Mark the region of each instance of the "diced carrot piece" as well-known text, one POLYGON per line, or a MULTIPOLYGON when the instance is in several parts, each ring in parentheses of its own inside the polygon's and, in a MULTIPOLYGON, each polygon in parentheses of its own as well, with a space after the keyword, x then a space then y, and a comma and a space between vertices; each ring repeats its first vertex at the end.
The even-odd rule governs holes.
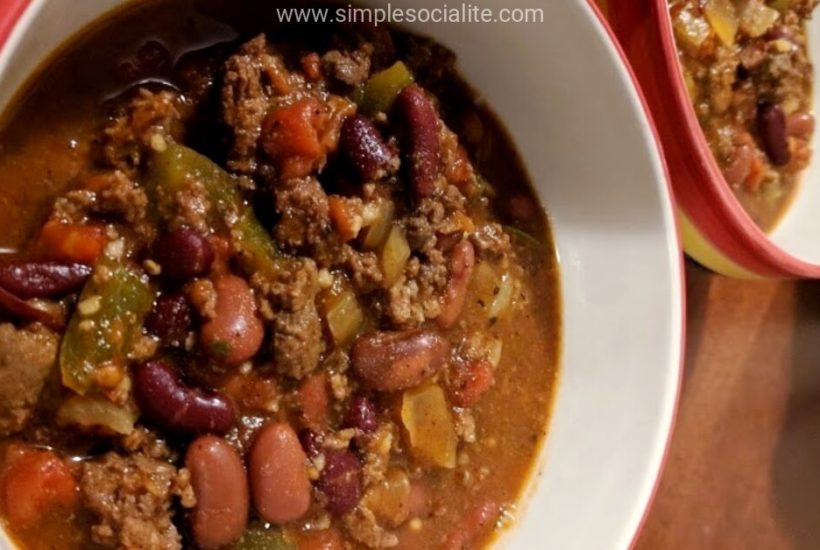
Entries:
POLYGON ((99 225, 65 224, 50 219, 43 227, 39 236, 39 244, 53 259, 81 263, 90 265, 94 263, 104 249, 108 242, 105 228, 99 225))
POLYGON ((361 219, 357 214, 349 201, 337 196, 331 196, 329 199, 329 215, 334 228, 341 238, 344 243, 357 237, 362 225, 361 219))
POLYGON ((330 528, 325 530, 312 532, 307 532, 300 535, 298 539, 298 550, 342 550, 344 546, 341 536, 335 528, 330 528))
POLYGON ((307 98, 297 101, 289 106, 274 110, 268 114, 263 123, 262 132, 262 146, 265 151, 278 165, 284 177, 304 177, 317 167, 318 161, 324 152, 321 145, 319 129, 324 127, 327 116, 322 104, 317 99, 307 98))
POLYGON ((8 521, 14 525, 22 528, 33 525, 47 512, 57 507, 72 509, 79 503, 77 484, 67 464, 52 452, 27 448, 10 449, 0 483, 0 488, 4 513, 8 521))
POLYGON ((327 421, 328 407, 329 398, 327 378, 325 374, 315 374, 308 377, 303 383, 299 390, 299 402, 303 415, 305 421, 308 426, 314 428, 323 428, 327 421))

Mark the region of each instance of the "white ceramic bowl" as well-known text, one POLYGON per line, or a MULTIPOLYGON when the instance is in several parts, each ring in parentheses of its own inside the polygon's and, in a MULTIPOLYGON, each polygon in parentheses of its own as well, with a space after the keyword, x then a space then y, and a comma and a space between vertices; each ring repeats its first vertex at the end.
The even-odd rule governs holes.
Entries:
MULTIPOLYGON (((510 129, 551 218, 560 257, 564 316, 562 372, 548 440, 516 526, 501 539, 500 546, 521 549, 626 549, 631 543, 648 506, 663 459, 673 419, 679 383, 683 333, 682 261, 664 168, 652 127, 625 63, 595 8, 584 0, 564 0, 537 4, 545 10, 545 24, 515 25, 428 25, 414 30, 432 35, 457 51, 464 74, 482 93, 510 129)), ((44 57, 85 25, 122 1, 118 0, 33 0, 23 12, 0 51, 0 109, 44 57)), ((12 19, 26 0, 0 0, 0 43, 3 39, 3 18, 12 19)), ((508 7, 505 0, 485 0, 483 7, 508 7)), ((411 0, 392 0, 393 7, 419 6, 411 0)))

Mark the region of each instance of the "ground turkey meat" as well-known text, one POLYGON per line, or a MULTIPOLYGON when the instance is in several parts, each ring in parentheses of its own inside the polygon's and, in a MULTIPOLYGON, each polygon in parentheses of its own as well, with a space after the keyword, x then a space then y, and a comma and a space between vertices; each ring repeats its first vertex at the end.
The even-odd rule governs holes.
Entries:
POLYGON ((172 502, 174 495, 183 497, 183 506, 193 506, 188 470, 178 470, 171 464, 139 452, 123 456, 112 452, 99 459, 83 463, 80 484, 84 506, 97 518, 91 529, 93 541, 107 547, 129 550, 169 550, 182 548, 181 536, 172 522, 172 502))
POLYGON ((32 325, 23 329, 16 329, 12 324, 0 324, 0 435, 7 436, 21 430, 33 412, 45 383, 56 362, 59 339, 55 333, 39 325, 32 325))

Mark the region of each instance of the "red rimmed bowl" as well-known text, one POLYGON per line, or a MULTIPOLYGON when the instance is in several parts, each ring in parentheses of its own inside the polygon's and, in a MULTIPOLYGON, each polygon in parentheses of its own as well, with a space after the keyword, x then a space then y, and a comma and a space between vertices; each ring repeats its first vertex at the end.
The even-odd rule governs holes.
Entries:
POLYGON ((609 12, 612 26, 631 62, 645 93, 658 128, 669 168, 673 189, 679 210, 679 221, 687 255, 718 273, 741 278, 820 278, 820 247, 816 243, 816 235, 820 234, 820 180, 816 177, 817 163, 813 162, 804 174, 793 201, 774 230, 767 234, 757 226, 737 199, 725 180, 702 131, 687 90, 676 46, 667 0, 612 0, 609 12))

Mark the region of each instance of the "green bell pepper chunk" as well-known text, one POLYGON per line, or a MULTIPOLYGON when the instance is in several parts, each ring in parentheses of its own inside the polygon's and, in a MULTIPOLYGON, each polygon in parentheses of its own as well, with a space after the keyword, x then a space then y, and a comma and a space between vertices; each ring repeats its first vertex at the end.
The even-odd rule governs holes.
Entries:
POLYGON ((244 269, 251 273, 260 272, 271 276, 278 271, 276 246, 268 232, 257 219, 252 209, 243 199, 234 181, 229 174, 208 158, 180 144, 169 143, 165 151, 154 153, 147 177, 147 185, 160 218, 164 220, 171 220, 175 214, 174 204, 177 192, 181 191, 192 178, 203 185, 212 208, 209 214, 209 223, 215 228, 228 228, 234 246, 240 251, 240 259, 244 269))
POLYGON ((81 294, 77 309, 72 316, 62 341, 59 360, 63 384, 83 396, 94 386, 94 375, 99 369, 109 366, 125 367, 128 355, 140 333, 143 322, 152 307, 155 296, 146 278, 140 275, 122 260, 105 253, 98 260, 93 274, 81 294))
POLYGON ((234 550, 296 550, 297 546, 292 542, 286 538, 284 534, 278 529, 265 529, 261 527, 253 526, 248 529, 236 545, 234 550))
POLYGON ((400 92, 415 81, 413 76, 403 62, 399 61, 390 67, 374 75, 358 90, 354 100, 365 113, 372 116, 380 112, 389 112, 400 92))

